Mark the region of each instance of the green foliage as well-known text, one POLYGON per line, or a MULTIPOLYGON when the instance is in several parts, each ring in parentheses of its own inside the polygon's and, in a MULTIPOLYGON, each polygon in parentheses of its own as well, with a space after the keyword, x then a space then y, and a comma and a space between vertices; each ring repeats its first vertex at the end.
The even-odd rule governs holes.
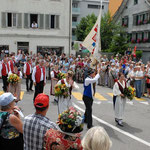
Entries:
POLYGON ((136 51, 136 55, 137 59, 140 59, 142 56, 143 51, 139 50, 140 51, 136 51))
MULTIPOLYGON (((102 52, 113 52, 117 53, 124 54, 124 50, 125 52, 129 46, 128 39, 125 32, 123 27, 120 24, 114 23, 109 12, 108 11, 101 19, 101 30, 100 28, 101 36, 101 42, 102 52)), ((88 15, 88 16, 81 19, 80 23, 77 27, 76 30, 76 34, 77 40, 81 41, 85 41, 84 40, 91 30, 95 23, 97 19, 97 18, 93 13, 92 15, 88 15)))
POLYGON ((103 50, 103 52, 108 52, 109 49, 111 44, 112 40, 116 27, 116 26, 112 21, 110 13, 109 12, 107 13, 102 17, 101 22, 101 31, 100 29, 101 33, 101 46, 103 50))
POLYGON ((79 50, 79 46, 78 43, 75 43, 73 46, 74 50, 78 51, 79 50))
POLYGON ((115 31, 114 36, 113 34, 111 45, 110 43, 110 48, 111 52, 115 52, 115 54, 117 53, 124 54, 124 53, 127 49, 129 47, 128 38, 126 32, 125 32, 123 27, 119 25, 115 25, 118 26, 115 31))
POLYGON ((80 22, 77 26, 76 28, 76 32, 75 33, 78 41, 83 41, 89 33, 96 22, 97 18, 94 13, 93 14, 86 16, 88 17, 83 17, 80 22))

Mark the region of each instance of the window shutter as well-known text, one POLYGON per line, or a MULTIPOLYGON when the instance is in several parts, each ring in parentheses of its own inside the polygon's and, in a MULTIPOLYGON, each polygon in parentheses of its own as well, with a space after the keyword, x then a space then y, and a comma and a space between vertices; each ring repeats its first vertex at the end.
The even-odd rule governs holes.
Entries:
POLYGON ((59 29, 59 15, 56 15, 56 29, 59 29))
POLYGON ((39 14, 38 17, 38 28, 43 29, 44 27, 44 15, 43 14, 39 14))
POLYGON ((6 28, 6 13, 4 12, 2 12, 2 19, 1 17, 2 28, 6 28))
POLYGON ((22 28, 22 15, 23 14, 19 13, 17 15, 17 28, 22 28))
POLYGON ((148 41, 150 44, 150 32, 148 32, 148 41))
POLYGON ((137 14, 136 19, 136 25, 138 25, 138 21, 139 17, 137 14))
POLYGON ((29 14, 25 13, 24 16, 24 28, 29 28, 29 14))
POLYGON ((45 28, 48 29, 50 28, 50 18, 48 14, 46 14, 45 17, 45 28))

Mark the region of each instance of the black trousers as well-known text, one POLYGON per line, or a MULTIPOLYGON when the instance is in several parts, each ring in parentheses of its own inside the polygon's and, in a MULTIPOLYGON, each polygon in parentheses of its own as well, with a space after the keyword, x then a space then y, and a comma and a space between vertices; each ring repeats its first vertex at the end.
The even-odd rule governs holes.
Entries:
POLYGON ((41 81, 38 83, 36 83, 35 89, 34 98, 34 100, 39 93, 43 93, 44 87, 44 81, 45 80, 41 81))
POLYGON ((9 79, 7 79, 8 75, 5 76, 2 76, 3 84, 3 91, 6 92, 7 92, 8 84, 9 84, 7 80, 9 79))
POLYGON ((28 75, 27 74, 26 83, 26 89, 27 91, 32 89, 33 84, 32 75, 32 74, 28 75), (29 80, 30 82, 30 88, 29 85, 29 80))
POLYGON ((113 104, 115 110, 115 105, 117 96, 113 96, 113 104))
POLYGON ((92 116, 92 111, 93 99, 89 97, 85 96, 83 96, 83 100, 86 108, 84 116, 85 118, 85 122, 87 123, 87 127, 90 128, 92 127, 92 121, 93 123, 92 116))

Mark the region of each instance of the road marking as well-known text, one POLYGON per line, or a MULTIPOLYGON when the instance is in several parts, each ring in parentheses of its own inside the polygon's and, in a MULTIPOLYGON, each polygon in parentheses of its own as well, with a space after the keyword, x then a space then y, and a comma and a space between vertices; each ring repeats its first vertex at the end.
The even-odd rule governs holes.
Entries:
POLYGON ((4 92, 5 91, 0 91, 0 95, 2 95, 4 92))
POLYGON ((110 96, 113 97, 113 93, 106 93, 110 96))
POLYGON ((146 101, 146 99, 140 98, 135 97, 134 99, 137 101, 146 101))
POLYGON ((147 102, 139 102, 142 104, 149 105, 149 103, 147 102))
POLYGON ((94 97, 99 100, 104 101, 108 100, 107 99, 103 97, 103 96, 98 93, 97 94, 96 92, 94 97))
POLYGON ((82 94, 79 92, 72 92, 72 95, 78 100, 82 100, 82 94))
MULTIPOLYGON (((142 139, 135 136, 130 133, 116 127, 117 126, 112 125, 105 121, 93 115, 92 116, 93 118, 99 122, 117 131, 135 140, 141 143, 150 147, 150 143, 142 139)), ((73 102, 74 107, 75 107, 79 110, 83 112, 86 112, 84 110, 75 104, 73 102)))
POLYGON ((133 105, 133 102, 131 101, 127 101, 128 104, 133 105))
POLYGON ((24 93, 25 92, 21 91, 20 96, 20 100, 22 100, 24 95, 24 93))
MULTIPOLYGON (((22 100, 24 95, 24 93, 25 92, 21 91, 20 96, 20 100, 22 100)), ((5 91, 0 91, 0 95, 2 95, 4 92, 5 91)))
POLYGON ((78 101, 78 103, 83 104, 85 103, 82 101, 78 101))
POLYGON ((100 105, 101 103, 102 102, 94 101, 94 104, 96 104, 100 105))

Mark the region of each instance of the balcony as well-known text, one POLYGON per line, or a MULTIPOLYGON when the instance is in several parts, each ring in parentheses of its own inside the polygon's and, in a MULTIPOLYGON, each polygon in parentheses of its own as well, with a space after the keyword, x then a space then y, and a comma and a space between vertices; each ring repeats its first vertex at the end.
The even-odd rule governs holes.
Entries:
POLYGON ((72 14, 75 15, 80 15, 80 8, 72 8, 72 14))
POLYGON ((72 35, 72 41, 76 41, 76 39, 77 39, 75 35, 72 35))
POLYGON ((80 23, 78 22, 72 22, 72 28, 76 28, 76 26, 80 23))

